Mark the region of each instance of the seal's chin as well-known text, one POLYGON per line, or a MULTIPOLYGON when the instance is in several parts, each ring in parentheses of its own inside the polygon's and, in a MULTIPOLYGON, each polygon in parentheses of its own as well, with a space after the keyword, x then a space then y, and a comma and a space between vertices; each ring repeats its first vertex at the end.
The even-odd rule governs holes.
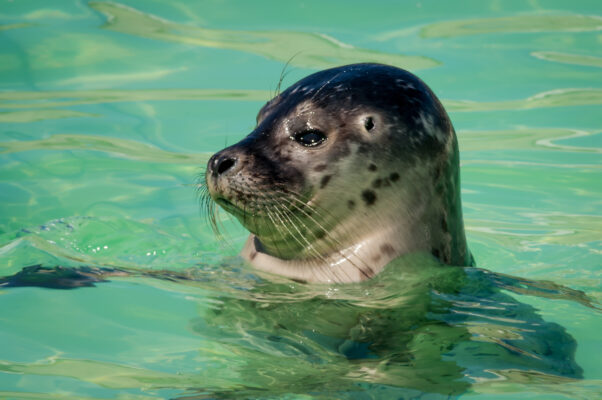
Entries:
POLYGON ((261 209, 256 208, 249 204, 241 204, 221 196, 214 197, 214 200, 222 209, 233 216, 238 219, 243 226, 252 233, 258 235, 266 234, 266 232, 273 232, 274 228, 270 226, 269 216, 261 209))
POLYGON ((266 217, 262 211, 262 209, 257 207, 252 204, 245 204, 238 201, 235 201, 222 196, 218 196, 214 198, 215 202, 227 212, 232 215, 239 218, 261 217, 266 217))
POLYGON ((235 205, 229 200, 223 197, 218 197, 213 200, 226 211, 230 213, 234 215, 243 214, 245 212, 235 205))
POLYGON ((263 214, 243 204, 236 204, 230 200, 223 197, 218 197, 213 200, 224 210, 239 220, 240 223, 247 229, 253 233, 256 233, 257 227, 267 216, 260 215, 263 214))
POLYGON ((315 199, 307 200, 299 197, 275 200, 275 196, 265 196, 262 201, 251 201, 247 203, 243 198, 241 202, 236 198, 228 198, 221 193, 213 197, 214 202, 235 218, 260 241, 266 252, 282 259, 298 258, 314 246, 309 244, 326 235, 322 223, 315 219, 320 217, 311 213, 314 206, 307 204, 315 199))

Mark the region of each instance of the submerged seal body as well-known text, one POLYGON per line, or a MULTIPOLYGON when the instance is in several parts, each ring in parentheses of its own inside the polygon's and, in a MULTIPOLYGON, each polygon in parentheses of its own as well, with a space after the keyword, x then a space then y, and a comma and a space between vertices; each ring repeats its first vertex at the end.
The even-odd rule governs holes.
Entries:
POLYGON ((259 112, 255 129, 243 140, 213 155, 207 165, 206 182, 211 198, 240 221, 251 233, 241 253, 242 257, 257 268, 300 280, 316 282, 352 282, 370 278, 392 260, 407 253, 428 251, 445 264, 470 265, 471 256, 467 248, 462 217, 459 178, 459 159, 457 141, 450 119, 436 96, 419 78, 404 70, 380 64, 354 64, 317 72, 299 81, 268 102, 259 112))

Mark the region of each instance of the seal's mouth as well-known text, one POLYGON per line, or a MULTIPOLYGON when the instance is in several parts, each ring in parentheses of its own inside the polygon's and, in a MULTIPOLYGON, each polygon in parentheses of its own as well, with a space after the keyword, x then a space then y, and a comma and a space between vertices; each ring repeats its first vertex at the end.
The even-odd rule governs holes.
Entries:
MULTIPOLYGON (((236 219, 265 245, 267 245, 282 258, 294 258, 297 253, 309 251, 305 247, 309 246, 313 248, 311 244, 327 235, 334 221, 327 219, 316 203, 317 197, 315 193, 309 194, 303 197, 294 195, 290 192, 273 192, 257 190, 256 194, 241 193, 231 190, 230 193, 215 193, 212 197, 213 202, 236 219)), ((332 244, 329 242, 320 246, 332 244)))
POLYGON ((263 217, 268 217, 261 210, 256 207, 254 207, 250 204, 237 204, 230 200, 224 197, 216 197, 215 202, 227 212, 232 215, 242 220, 246 220, 250 218, 258 218, 263 219, 263 217))
POLYGON ((211 196, 213 200, 226 211, 236 216, 267 216, 269 210, 274 210, 277 212, 281 212, 297 214, 299 213, 303 214, 309 212, 315 204, 316 194, 309 194, 298 196, 284 195, 284 193, 271 193, 255 197, 244 193, 240 194, 245 198, 238 198, 237 193, 234 193, 234 199, 222 193, 211 196))

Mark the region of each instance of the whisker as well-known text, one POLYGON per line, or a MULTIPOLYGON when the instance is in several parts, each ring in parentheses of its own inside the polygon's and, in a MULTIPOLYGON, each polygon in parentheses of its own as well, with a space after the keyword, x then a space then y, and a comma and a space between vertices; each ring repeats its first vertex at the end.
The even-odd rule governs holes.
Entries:
POLYGON ((324 83, 316 92, 310 99, 310 101, 314 100, 314 99, 321 91, 323 89, 331 82, 339 76, 347 72, 346 70, 342 70, 342 71, 336 74, 324 83))
MULTIPOLYGON (((304 243, 300 242, 297 238, 298 243, 303 247, 307 246, 310 250, 314 252, 317 257, 321 260, 325 262, 327 261, 325 257, 316 250, 312 243, 309 242, 306 237, 299 229, 297 225, 290 218, 288 214, 284 208, 278 211, 289 221, 290 225, 294 227, 300 237, 306 242, 304 243)), ((283 223, 285 227, 289 232, 291 236, 296 237, 287 225, 283 223)), ((292 216, 297 218, 297 219, 307 230, 307 226, 297 217, 291 213, 292 216)))
MULTIPOLYGON (((272 223, 278 234, 282 238, 286 238, 286 236, 283 232, 281 228, 286 228, 288 231, 288 228, 282 221, 278 214, 270 211, 269 203, 266 205, 264 200, 268 198, 261 193, 257 193, 257 198, 262 200, 262 203, 257 202, 258 205, 261 205, 263 210, 272 223), (274 216, 278 217, 280 223, 274 220, 274 216)), ((279 247, 276 245, 277 241, 273 242, 281 256, 284 255, 283 254, 279 247)), ((288 242, 284 241, 287 246, 289 251, 292 250, 291 246, 288 242)), ((255 220, 255 227, 257 227, 257 220, 255 220)), ((295 240, 299 240, 298 239, 291 234, 295 240)), ((268 223, 268 228, 272 228, 271 227, 268 223)), ((270 229, 271 233, 273 231, 270 229)))
POLYGON ((218 240, 222 240, 223 236, 220 231, 218 224, 218 216, 216 208, 216 205, 210 195, 206 180, 206 171, 204 171, 197 176, 195 184, 196 186, 195 192, 199 200, 199 206, 201 213, 211 227, 211 228, 218 240))
MULTIPOLYGON (((282 238, 286 238, 286 236, 282 231, 280 228, 283 228, 287 230, 291 237, 292 236, 302 247, 303 245, 298 239, 289 229, 282 221, 277 213, 274 213, 276 217, 280 218, 280 224, 276 223, 272 217, 273 212, 271 212, 266 208, 266 213, 272 222, 282 238)), ((283 242, 289 246, 288 250, 291 250, 289 243, 285 241, 283 242)))
POLYGON ((276 89, 276 94, 274 97, 279 95, 280 94, 281 86, 283 81, 286 76, 291 71, 286 71, 287 67, 289 66, 293 59, 301 53, 301 51, 299 51, 289 58, 285 64, 280 74, 279 80, 276 89))
MULTIPOLYGON (((301 236, 306 242, 308 246, 315 254, 320 261, 322 261, 322 265, 314 263, 314 267, 317 267, 321 269, 323 273, 327 276, 333 274, 337 274, 333 270, 327 269, 328 265, 328 259, 323 255, 318 252, 315 248, 307 239, 298 229, 297 225, 289 218, 289 220, 291 223, 297 230, 301 236)), ((288 215, 289 214, 297 220, 305 229, 311 233, 315 240, 318 240, 318 236, 314 233, 309 228, 302 219, 291 211, 282 210, 282 212, 288 215)), ((351 280, 351 279, 345 271, 345 275, 347 275, 347 278, 351 280)))
MULTIPOLYGON (((246 185, 238 184, 232 184, 230 188, 234 194, 245 199, 242 206, 242 221, 245 226, 251 226, 253 232, 259 232, 258 228, 267 229, 270 235, 275 238, 273 244, 277 257, 284 258, 298 245, 309 254, 308 261, 321 271, 324 276, 331 276, 338 280, 354 280, 349 275, 349 270, 343 268, 337 269, 329 269, 329 255, 322 254, 315 245, 320 241, 331 248, 333 253, 340 255, 344 259, 364 277, 369 278, 375 273, 369 264, 354 254, 354 259, 342 251, 344 247, 341 242, 329 232, 328 221, 336 221, 335 217, 327 210, 316 205, 309 205, 303 200, 303 196, 283 186, 268 191, 255 189, 251 191, 246 185)), ((211 197, 206 182, 200 176, 196 184, 196 190, 209 223, 219 239, 224 241, 224 227, 219 217, 218 207, 211 197)), ((351 238, 353 233, 348 232, 351 238)))
MULTIPOLYGON (((281 231, 279 231, 277 226, 273 220, 268 210, 266 208, 266 214, 271 221, 272 221, 272 225, 268 224, 267 225, 268 229, 273 233, 272 228, 276 229, 280 235, 282 235, 281 231)), ((276 250, 278 257, 282 258, 284 255, 280 249, 281 248, 277 245, 278 241, 274 241, 274 245, 276 248, 276 250)))
MULTIPOLYGON (((331 241, 335 248, 340 248, 344 246, 330 234, 328 230, 317 221, 313 217, 300 207, 293 203, 289 201, 290 205, 302 213, 316 224, 325 234, 325 238, 331 241)), ((337 252, 366 277, 370 279, 370 275, 365 272, 361 267, 357 265, 347 256, 343 252, 339 250, 334 250, 337 252)), ((295 196, 289 197, 301 203, 304 207, 308 207, 312 211, 319 215, 320 214, 316 207, 310 206, 306 203, 302 201, 295 196)), ((374 272, 368 263, 363 260, 358 258, 364 265, 373 276, 374 272)), ((284 199, 289 200, 289 198, 284 199)))

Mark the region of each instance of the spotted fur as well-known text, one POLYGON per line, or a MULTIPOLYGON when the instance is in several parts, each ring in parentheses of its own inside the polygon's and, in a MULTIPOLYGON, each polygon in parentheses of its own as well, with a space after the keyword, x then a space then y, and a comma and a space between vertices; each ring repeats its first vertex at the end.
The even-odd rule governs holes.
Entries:
POLYGON ((241 255, 254 266, 299 280, 348 282, 369 279, 393 259, 409 252, 427 252, 447 264, 467 265, 472 257, 466 248, 459 190, 459 167, 457 143, 452 125, 440 102, 421 80, 407 71, 381 64, 355 64, 317 72, 299 81, 268 102, 258 113, 256 128, 243 140, 217 153, 209 160, 206 179, 209 194, 214 201, 236 217, 252 233, 241 255))

